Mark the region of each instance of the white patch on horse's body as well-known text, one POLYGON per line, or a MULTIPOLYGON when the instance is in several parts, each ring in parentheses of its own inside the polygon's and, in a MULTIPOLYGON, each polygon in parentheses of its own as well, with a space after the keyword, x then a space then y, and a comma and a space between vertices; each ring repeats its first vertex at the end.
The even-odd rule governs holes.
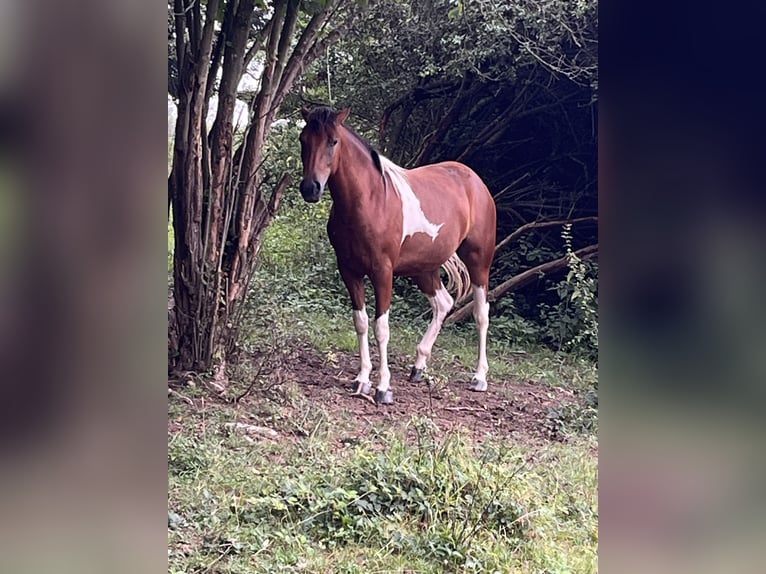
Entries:
POLYGON ((377 389, 383 393, 389 389, 391 377, 387 359, 387 347, 390 335, 388 316, 388 310, 375 321, 375 335, 378 345, 380 358, 379 381, 377 389))
POLYGON ((360 371, 355 380, 364 384, 369 383, 370 374, 372 369, 372 365, 369 348, 368 333, 368 317, 364 306, 362 309, 353 311, 354 324, 358 339, 360 354, 360 371))
POLYGON ((395 164, 388 159, 381 155, 379 156, 384 176, 388 175, 402 203, 402 244, 407 237, 420 232, 425 233, 435 240, 443 223, 437 225, 428 220, 422 209, 419 200, 413 191, 406 177, 406 170, 395 164))
POLYGON ((489 322, 489 306, 486 289, 482 286, 472 285, 474 297, 473 310, 473 316, 476 323, 479 336, 479 347, 477 368, 474 377, 475 381, 480 381, 486 383, 486 378, 488 370, 488 363, 486 350, 487 334, 489 322))
POLYGON ((440 285, 436 291, 434 296, 427 296, 432 309, 432 319, 421 341, 417 347, 417 357, 414 365, 416 369, 425 369, 427 360, 430 358, 433 346, 448 312, 452 308, 454 301, 452 297, 444 286, 440 285))

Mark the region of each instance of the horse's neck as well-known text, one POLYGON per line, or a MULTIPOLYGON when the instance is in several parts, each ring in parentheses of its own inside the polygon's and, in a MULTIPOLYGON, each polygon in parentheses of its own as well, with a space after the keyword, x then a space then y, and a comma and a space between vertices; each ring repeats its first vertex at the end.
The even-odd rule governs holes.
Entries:
POLYGON ((384 181, 382 175, 373 163, 369 150, 363 148, 355 142, 348 142, 346 151, 339 159, 338 169, 331 176, 328 183, 336 211, 350 213, 369 212, 370 209, 380 209, 382 205, 384 181))

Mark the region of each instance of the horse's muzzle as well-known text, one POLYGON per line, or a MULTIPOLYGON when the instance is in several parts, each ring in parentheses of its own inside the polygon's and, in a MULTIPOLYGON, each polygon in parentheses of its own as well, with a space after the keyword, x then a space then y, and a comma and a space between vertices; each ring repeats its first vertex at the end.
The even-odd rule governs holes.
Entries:
POLYGON ((321 184, 317 181, 302 180, 300 186, 300 191, 303 198, 306 202, 313 203, 318 202, 321 196, 322 190, 321 184))

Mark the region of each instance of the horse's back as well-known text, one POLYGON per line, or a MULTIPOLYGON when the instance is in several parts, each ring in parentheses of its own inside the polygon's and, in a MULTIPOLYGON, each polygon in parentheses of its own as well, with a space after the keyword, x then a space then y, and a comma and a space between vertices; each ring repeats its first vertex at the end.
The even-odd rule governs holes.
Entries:
POLYGON ((496 210, 494 200, 488 188, 481 178, 469 167, 464 164, 454 161, 447 161, 411 169, 408 173, 409 179, 418 181, 419 194, 423 200, 444 204, 454 197, 453 204, 458 210, 462 204, 467 214, 470 218, 470 227, 478 226, 482 227, 489 226, 494 230, 496 223, 496 210))

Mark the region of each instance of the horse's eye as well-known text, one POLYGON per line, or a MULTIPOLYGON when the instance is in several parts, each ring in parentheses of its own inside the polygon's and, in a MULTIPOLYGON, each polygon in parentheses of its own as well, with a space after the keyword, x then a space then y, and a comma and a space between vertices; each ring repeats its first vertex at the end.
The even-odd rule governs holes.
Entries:
POLYGON ((335 146, 338 142, 338 140, 336 139, 330 139, 328 143, 329 143, 330 146, 335 146))

